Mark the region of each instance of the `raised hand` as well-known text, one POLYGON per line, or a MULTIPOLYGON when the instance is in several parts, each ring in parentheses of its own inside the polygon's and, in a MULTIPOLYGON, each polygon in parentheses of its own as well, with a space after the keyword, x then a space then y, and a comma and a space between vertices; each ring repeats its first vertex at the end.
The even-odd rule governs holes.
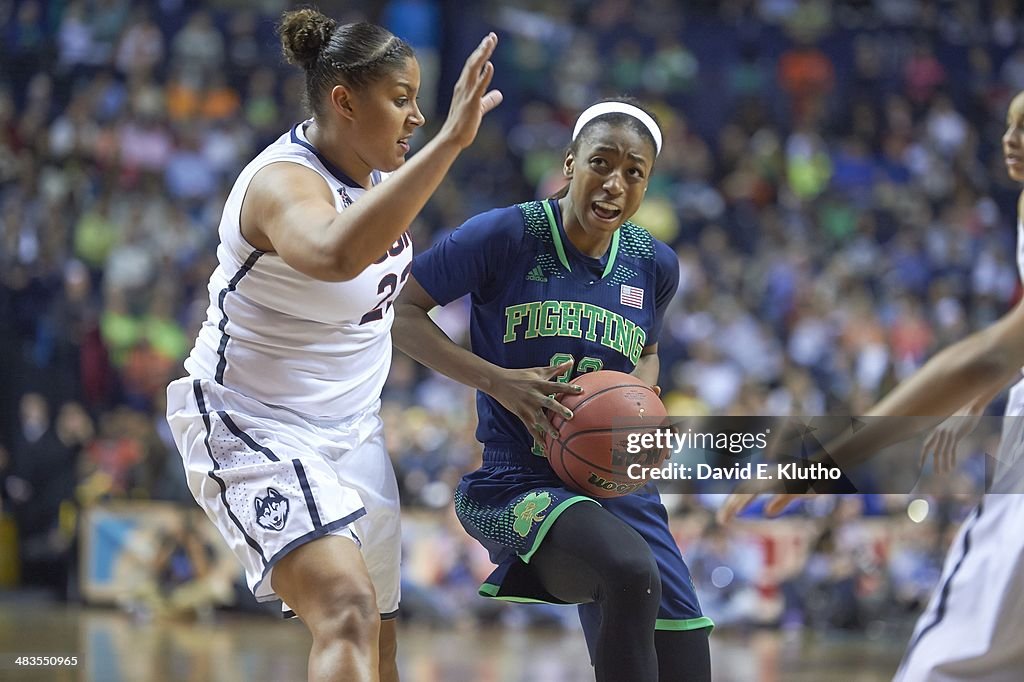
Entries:
POLYGON ((468 147, 476 137, 483 115, 497 107, 504 97, 499 90, 487 90, 494 75, 494 65, 489 60, 497 44, 497 36, 490 32, 467 59, 455 87, 448 116, 439 134, 447 136, 462 148, 468 147))
POLYGON ((557 436, 557 432, 551 423, 549 416, 545 414, 545 410, 558 414, 567 420, 572 419, 573 413, 558 401, 552 394, 580 394, 583 388, 569 384, 551 381, 552 378, 569 370, 573 363, 569 361, 557 366, 547 366, 524 369, 504 369, 490 391, 490 395, 521 420, 538 442, 544 442, 546 435, 557 436))

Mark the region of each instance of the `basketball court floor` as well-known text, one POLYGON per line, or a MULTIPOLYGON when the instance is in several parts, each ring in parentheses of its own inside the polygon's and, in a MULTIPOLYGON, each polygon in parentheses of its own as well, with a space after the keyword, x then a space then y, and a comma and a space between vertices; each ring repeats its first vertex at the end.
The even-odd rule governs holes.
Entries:
MULTIPOLYGON (((150 682, 304 681, 309 637, 301 623, 257 615, 217 614, 211 623, 173 623, 141 622, 113 609, 90 609, 17 601, 0 601, 0 681, 150 682), (30 667, 14 665, 16 655, 78 656, 76 667, 30 667)), ((441 630, 409 625, 400 633, 400 665, 403 682, 593 682, 581 633, 556 629, 493 628, 478 630, 441 630)), ((892 679, 906 637, 877 638, 800 635, 766 631, 746 635, 716 631, 711 640, 715 682, 874 682, 892 679)))

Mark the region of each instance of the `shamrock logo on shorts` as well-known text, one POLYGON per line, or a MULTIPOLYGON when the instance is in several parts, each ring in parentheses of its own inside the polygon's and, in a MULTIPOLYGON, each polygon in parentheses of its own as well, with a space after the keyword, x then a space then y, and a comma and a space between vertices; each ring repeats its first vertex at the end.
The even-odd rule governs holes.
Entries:
POLYGON ((513 528, 520 536, 525 537, 529 534, 532 526, 535 522, 543 520, 541 514, 551 505, 552 501, 549 493, 545 491, 541 493, 530 493, 514 507, 513 514, 516 518, 513 524, 513 528))

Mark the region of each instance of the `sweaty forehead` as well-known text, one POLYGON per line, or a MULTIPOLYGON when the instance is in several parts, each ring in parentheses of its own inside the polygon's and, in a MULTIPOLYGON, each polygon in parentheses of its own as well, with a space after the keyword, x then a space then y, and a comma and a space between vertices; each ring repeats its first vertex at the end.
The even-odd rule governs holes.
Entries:
POLYGON ((603 121, 595 121, 585 127, 578 139, 578 148, 580 155, 599 147, 612 147, 624 153, 639 155, 648 163, 653 163, 655 152, 654 146, 649 134, 641 133, 638 129, 644 125, 638 121, 617 123, 603 121))

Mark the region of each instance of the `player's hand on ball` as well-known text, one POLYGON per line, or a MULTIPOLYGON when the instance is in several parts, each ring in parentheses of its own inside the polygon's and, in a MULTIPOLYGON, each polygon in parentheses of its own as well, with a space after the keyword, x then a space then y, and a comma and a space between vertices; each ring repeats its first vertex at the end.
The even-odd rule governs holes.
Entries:
POLYGON ((557 366, 548 366, 524 369, 504 369, 489 394, 523 422, 531 433, 539 442, 543 442, 547 436, 557 437, 557 431, 551 423, 546 410, 558 415, 567 420, 572 419, 572 412, 560 403, 552 394, 578 394, 582 392, 581 388, 570 384, 552 381, 553 377, 566 372, 572 367, 573 362, 569 361, 557 366))

